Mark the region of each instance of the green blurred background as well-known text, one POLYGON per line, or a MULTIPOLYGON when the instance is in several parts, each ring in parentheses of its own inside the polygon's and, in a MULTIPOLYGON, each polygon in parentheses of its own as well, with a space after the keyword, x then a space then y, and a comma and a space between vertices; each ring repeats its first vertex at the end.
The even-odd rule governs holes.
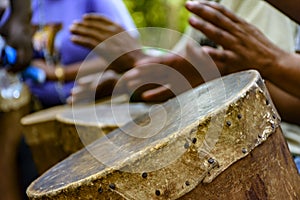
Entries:
POLYGON ((169 28, 178 31, 183 32, 187 24, 188 15, 189 15, 188 11, 184 7, 186 0, 124 0, 124 1, 136 24, 137 28, 144 27, 160 27, 169 28))

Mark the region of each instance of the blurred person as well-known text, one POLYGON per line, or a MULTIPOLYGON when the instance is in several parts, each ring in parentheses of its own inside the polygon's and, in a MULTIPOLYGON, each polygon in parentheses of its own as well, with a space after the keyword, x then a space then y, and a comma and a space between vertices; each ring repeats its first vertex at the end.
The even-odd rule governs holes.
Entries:
MULTIPOLYGON (((155 66, 159 64, 170 66, 177 70, 187 78, 193 87, 198 85, 203 82, 201 75, 197 76, 191 68, 196 67, 191 65, 184 58, 189 55, 195 56, 198 51, 198 58, 204 52, 210 55, 216 63, 222 75, 248 69, 257 69, 267 81, 267 86, 271 94, 272 98, 284 121, 300 125, 298 108, 300 104, 299 96, 299 79, 296 78, 299 73, 299 69, 297 65, 298 55, 293 54, 294 46, 293 42, 295 29, 296 25, 286 17, 262 1, 227 1, 225 0, 220 2, 226 5, 246 20, 243 20, 222 7, 218 7, 216 3, 201 2, 202 4, 189 2, 186 7, 201 18, 191 18, 190 22, 193 27, 199 30, 218 45, 222 46, 223 49, 218 48, 204 47, 203 48, 191 47, 186 48, 186 41, 182 43, 179 49, 186 51, 179 56, 175 54, 167 56, 154 58, 150 57, 140 60, 135 63, 136 67, 125 74, 126 83, 128 88, 134 90, 137 86, 147 82, 152 78, 153 83, 160 81, 166 83, 165 87, 145 87, 140 92, 142 100, 151 101, 163 101, 173 96, 173 92, 174 88, 178 88, 178 83, 174 77, 172 78, 168 72, 154 70, 155 66), (204 4, 213 5, 220 9, 217 11, 211 11, 214 7, 210 8, 204 4), (288 78, 289 81, 283 81, 282 75, 288 78), (259 29, 249 24, 251 23, 257 25, 259 29), (285 30, 284 34, 275 30, 285 30), (198 10, 192 6, 190 5, 198 5, 198 10), (205 20, 210 20, 211 23, 206 23, 205 20)), ((291 152, 296 155, 300 155, 299 140, 299 130, 289 138, 288 133, 299 128, 292 125, 285 129, 286 137, 288 140, 291 152)), ((190 34, 199 41, 202 35, 198 33, 194 30, 190 29, 190 34)), ((295 16, 295 13, 289 16, 295 16)))
MULTIPOLYGON (((245 1, 240 1, 224 0, 219 3, 229 8, 249 22, 258 26, 267 36, 272 41, 277 44, 283 49, 290 52, 294 50, 294 41, 296 24, 290 20, 285 16, 265 2, 259 0, 245 1), (278 30, 285 30, 287 34, 279 34, 278 30)), ((100 43, 106 39, 101 36, 102 29, 97 28, 96 24, 100 24, 100 20, 94 19, 89 21, 89 24, 76 24, 72 26, 71 30, 77 38, 72 40, 76 43, 91 48, 95 48, 100 43), (79 32, 78 29, 82 29, 79 32)), ((135 65, 144 65, 148 63, 159 63, 167 65, 176 65, 176 69, 181 65, 187 65, 185 61, 179 57, 184 57, 188 54, 185 52, 186 46, 186 40, 182 39, 175 48, 175 53, 179 52, 180 56, 172 55, 157 58, 146 56, 142 60, 143 56, 130 57, 136 58, 134 63, 131 67, 135 65)), ((145 77, 148 77, 154 73, 145 66, 141 67, 136 67, 125 75, 125 79, 128 79, 129 90, 145 80, 145 77)), ((160 93, 148 91, 142 95, 142 99, 146 101, 161 101, 170 98, 173 94, 167 91, 164 96, 160 93)), ((200 42, 201 38, 203 34, 190 28, 188 31, 189 36, 200 42)), ((196 77, 194 79, 192 86, 196 86, 202 81, 200 76, 196 77)), ((183 74, 183 70, 188 71, 184 69, 180 69, 183 74)), ((165 79, 165 76, 161 76, 162 79, 165 79)), ((189 51, 193 50, 189 47, 189 51)), ((118 28, 114 29, 118 31, 118 28)), ((182 38, 188 38, 187 36, 182 38)), ((117 46, 123 46, 122 44, 117 46)), ((163 88, 158 89, 157 91, 163 88)))
POLYGON ((299 80, 295 79, 300 69, 296 63, 300 56, 292 52, 288 52, 280 48, 274 44, 260 31, 254 26, 248 23, 244 20, 238 17, 228 10, 217 4, 205 2, 195 3, 188 2, 187 7, 190 11, 195 13, 199 18, 194 17, 190 19, 190 24, 195 28, 201 31, 211 39, 222 46, 222 49, 216 49, 208 47, 203 47, 202 50, 209 54, 217 64, 220 70, 225 74, 248 69, 257 69, 265 79, 279 88, 284 92, 297 98, 300 96, 298 85, 299 80), (225 10, 220 16, 225 18, 216 23, 212 18, 219 14, 221 9, 225 10), (289 77, 289 79, 284 79, 284 77, 289 77), (283 79, 290 81, 282 81, 283 79))
POLYGON ((5 73, 5 75, 1 77, 1 95, 0 100, 1 104, 9 103, 9 105, 1 105, 0 120, 2 130, 0 134, 0 185, 1 199, 18 200, 23 198, 21 190, 18 160, 17 156, 21 138, 21 129, 20 120, 22 116, 29 112, 29 109, 26 104, 30 100, 24 97, 22 92, 24 88, 21 83, 17 83, 21 88, 21 92, 17 98, 18 99, 3 99, 3 91, 12 86, 13 85, 7 85, 9 79, 13 77, 17 78, 11 72, 15 73, 20 71, 27 67, 31 60, 32 56, 32 45, 31 40, 32 32, 30 22, 31 11, 30 6, 30 0, 4 0, 0 2, 0 12, 1 16, 0 29, 0 34, 3 39, 0 62, 1 60, 1 73, 5 73), (8 45, 16 50, 16 57, 13 63, 6 63, 6 45, 8 45), (23 103, 23 99, 27 99, 23 103))
MULTIPOLYGON (((294 156, 294 160, 300 174, 300 128, 299 123, 290 123, 283 121, 282 121, 281 125, 283 132, 288 144, 289 148, 291 152, 294 156)), ((298 26, 297 34, 295 44, 295 52, 299 54, 300 52, 300 26, 298 26)), ((286 105, 286 102, 288 102, 292 99, 291 98, 287 98, 285 103, 283 103, 282 104, 283 106, 286 105)), ((295 118, 297 116, 291 116, 291 118, 295 118)), ((297 99, 293 98, 295 102, 297 99)), ((292 121, 295 122, 295 120, 292 121)), ((283 94, 278 94, 281 95, 283 94)), ((294 108, 289 108, 292 109, 294 108)))
MULTIPOLYGON (((249 69, 254 69, 258 70, 266 81, 266 84, 277 109, 285 122, 282 125, 283 132, 288 143, 291 153, 296 156, 295 160, 296 164, 299 163, 300 147, 300 122, 299 120, 300 114, 299 110, 300 106, 299 79, 297 79, 300 71, 299 60, 300 56, 292 52, 295 50, 286 41, 288 38, 293 39, 292 35, 293 31, 288 27, 289 23, 286 23, 286 28, 280 29, 285 31, 285 35, 278 31, 270 39, 263 35, 261 31, 249 23, 236 16, 219 4, 206 2, 200 2, 202 3, 190 2, 186 5, 188 9, 198 16, 190 18, 190 24, 195 28, 199 30, 223 48, 214 48, 206 46, 200 49, 212 57, 217 65, 222 75, 249 69), (275 37, 278 47, 273 43, 275 37)), ((142 80, 154 72, 149 68, 154 66, 146 63, 162 63, 160 60, 156 61, 150 59, 146 61, 139 61, 143 68, 134 68, 135 72, 128 72, 127 76, 128 80, 137 83, 137 80, 142 80)), ((144 92, 146 98, 153 96, 156 99, 162 99, 161 95, 172 95, 167 88, 160 87, 150 90, 144 92)), ((270 26, 271 18, 266 18, 266 26, 270 30, 263 32, 269 36, 268 33, 274 29, 279 27, 278 25, 270 26)), ((272 16, 267 11, 265 16, 272 16)), ((291 27, 295 26, 290 23, 291 27)))
POLYGON ((249 24, 245 21, 239 18, 223 7, 216 4, 203 2, 199 3, 188 2, 187 7, 190 11, 199 16, 201 18, 191 18, 190 23, 192 26, 206 34, 209 38, 222 45, 222 49, 213 49, 205 46, 203 50, 209 54, 218 64, 218 66, 225 74, 248 69, 255 69, 259 71, 265 80, 273 100, 278 110, 284 121, 291 122, 281 124, 291 152, 295 157, 295 162, 300 172, 299 158, 300 154, 300 123, 299 119, 300 97, 299 79, 300 73, 300 56, 296 53, 284 51, 275 45, 269 40, 255 27, 249 24), (216 22, 216 15, 220 21, 216 22))
POLYGON ((98 73, 90 73, 90 75, 84 76, 87 72, 85 67, 81 68, 77 77, 84 77, 76 79, 76 84, 72 91, 72 95, 68 99, 69 103, 74 102, 87 102, 95 100, 89 98, 95 96, 95 90, 103 92, 96 93, 96 99, 110 96, 118 78, 120 73, 122 73, 130 69, 134 64, 136 60, 142 59, 145 55, 139 50, 142 48, 137 37, 132 37, 132 35, 137 35, 138 31, 134 29, 126 32, 123 27, 100 15, 95 13, 90 13, 83 16, 81 21, 75 21, 70 28, 71 33, 72 31, 71 41, 77 44, 94 50, 95 53, 101 56, 107 63, 102 65, 106 67, 105 72, 101 73, 102 70, 99 71, 99 66, 93 66, 97 68, 93 71, 98 73), (98 45, 100 41, 105 41, 105 45, 98 45), (138 49, 135 51, 128 51, 128 49, 138 49), (100 75, 102 79, 99 79, 100 75), (97 47, 96 50, 93 48, 97 47))
MULTIPOLYGON (((34 46, 37 50, 32 65, 43 69, 46 73, 47 80, 43 83, 37 83, 31 80, 26 80, 33 94, 41 103, 44 108, 66 103, 67 96, 69 96, 79 69, 82 63, 90 52, 90 50, 81 46, 74 44, 70 39, 71 35, 68 27, 74 22, 81 19, 81 17, 88 13, 97 13, 103 17, 111 20, 118 24, 125 30, 135 29, 135 26, 125 6, 121 0, 113 0, 109 1, 99 0, 38 0, 32 0, 32 8, 33 12, 32 19, 32 24, 36 26, 38 30, 34 36, 33 41, 34 46)), ((100 70, 105 62, 102 58, 96 55, 85 61, 84 67, 94 69, 100 70)), ((87 74, 91 72, 87 69, 87 74)), ((137 34, 131 37, 137 37, 137 34)))
MULTIPOLYGON (((253 24, 259 28, 271 41, 278 45, 282 49, 286 51, 290 52, 294 51, 294 41, 296 28, 296 24, 290 20, 285 16, 262 0, 240 1, 224 0, 219 3, 223 5, 247 21, 248 23, 253 24), (278 30, 285 30, 285 34, 281 34, 278 30)), ((129 86, 130 85, 134 87, 130 82, 138 83, 138 80, 143 81, 145 77, 148 77, 151 73, 145 65, 149 62, 156 63, 160 63, 159 58, 147 58, 146 60, 138 61, 136 65, 143 65, 144 67, 132 69, 136 72, 131 72, 124 76, 129 79, 129 86), (134 81, 130 81, 131 79, 134 81)), ((175 48, 175 52, 179 52, 180 54, 185 55, 186 42, 189 40, 189 37, 183 37, 183 39, 177 44, 175 48)), ((156 101, 156 98, 162 99, 161 94, 154 91, 148 91, 144 94, 143 98, 148 101, 156 101)), ((200 43, 204 34, 191 28, 189 28, 187 34, 200 43)), ((165 64, 169 61, 165 60, 162 56, 161 61, 165 64)), ((165 96, 165 100, 171 97, 171 96, 165 96)), ((181 58, 177 57, 178 63, 181 58)), ((175 57, 167 60, 175 59, 176 56, 172 56, 175 57)), ((157 87, 155 91, 160 91, 157 87)), ((174 94, 168 93, 172 95, 174 94)), ((168 92, 164 93, 167 94, 168 92)))
POLYGON ((12 67, 11 70, 15 72, 21 70, 29 65, 32 58, 32 42, 31 44, 32 30, 29 25, 31 14, 30 5, 30 1, 26 0, 23 3, 18 0, 15 2, 12 0, 1 0, 0 15, 0 28, 1 26, 0 32, 1 36, 5 39, 6 43, 17 51, 17 57, 16 61, 12 67))

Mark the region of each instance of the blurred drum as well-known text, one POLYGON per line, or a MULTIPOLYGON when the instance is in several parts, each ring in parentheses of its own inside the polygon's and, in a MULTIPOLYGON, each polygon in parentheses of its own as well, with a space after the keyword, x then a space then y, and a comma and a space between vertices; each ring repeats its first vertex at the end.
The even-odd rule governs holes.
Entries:
POLYGON ((60 128, 58 123, 56 119, 56 115, 66 110, 70 110, 72 106, 65 105, 63 106, 58 106, 33 113, 26 116, 21 119, 22 128, 26 142, 30 148, 32 153, 33 159, 39 174, 43 173, 45 171, 58 162, 62 160, 68 156, 61 147, 61 140, 59 140, 60 133, 60 128))
POLYGON ((131 103, 129 104, 114 104, 108 105, 102 104, 94 106, 89 106, 68 110, 57 115, 56 117, 59 124, 60 130, 60 138, 59 140, 63 141, 62 148, 65 153, 69 155, 79 150, 85 146, 89 144, 119 127, 124 125, 130 121, 138 116, 148 111, 148 105, 141 103, 131 103))
POLYGON ((8 85, 4 84, 6 88, 1 87, 5 81, 2 76, 0 79, 0 85, 1 90, 0 97, 0 126, 1 128, 0 135, 0 189, 2 193, 1 199, 18 199, 19 195, 19 190, 18 186, 19 182, 18 171, 19 173, 20 149, 20 143, 22 140, 22 127, 20 121, 22 117, 30 112, 31 103, 31 98, 29 90, 25 85, 19 84, 15 84, 11 87, 8 85))
POLYGON ((52 166, 65 158, 69 155, 81 149, 86 145, 103 136, 122 125, 130 121, 132 117, 136 117, 141 114, 144 113, 147 106, 143 104, 116 104, 110 105, 103 103, 92 105, 78 106, 73 108, 67 105, 63 106, 57 106, 49 109, 43 110, 27 116, 21 120, 26 141, 30 147, 32 152, 34 161, 40 175, 52 166), (126 115, 125 111, 129 107, 131 116, 126 115), (117 118, 119 119, 118 123, 114 120, 117 118), (112 111, 116 111, 113 114, 112 111))
POLYGON ((262 79, 257 71, 246 71, 227 76, 204 84, 173 99, 163 104, 154 106, 150 110, 149 114, 142 115, 129 123, 101 138, 54 166, 31 184, 27 190, 28 198, 33 199, 211 199, 300 199, 299 176, 280 129, 280 119, 271 101, 262 79))

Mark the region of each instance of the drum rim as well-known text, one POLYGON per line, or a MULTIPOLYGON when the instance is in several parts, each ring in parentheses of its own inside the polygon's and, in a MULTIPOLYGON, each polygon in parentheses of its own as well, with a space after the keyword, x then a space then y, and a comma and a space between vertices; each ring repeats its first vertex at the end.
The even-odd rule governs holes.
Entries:
MULTIPOLYGON (((99 177, 102 177, 106 175, 102 171, 92 175, 95 177, 88 176, 82 179, 80 179, 69 184, 66 184, 51 191, 46 191, 48 190, 40 191, 42 190, 37 191, 33 190, 35 188, 35 184, 40 180, 41 180, 43 176, 51 172, 51 169, 53 169, 57 166, 69 159, 72 159, 72 157, 84 151, 85 151, 85 149, 81 149, 83 150, 80 150, 74 154, 73 154, 63 161, 59 163, 52 168, 48 170, 45 174, 37 179, 33 182, 30 185, 27 189, 27 194, 34 198, 36 197, 47 196, 53 196, 67 188, 69 186, 80 186, 78 185, 83 184, 86 182, 92 181, 98 178, 100 174, 104 175, 99 177)), ((250 81, 241 89, 240 93, 245 94, 245 91, 249 90, 253 85, 255 83, 256 85, 257 80, 261 79, 261 77, 259 73, 255 70, 246 70, 248 71, 238 72, 240 73, 253 75, 251 77, 252 82, 250 81)), ((229 98, 226 104, 227 105, 223 105, 217 110, 215 110, 208 115, 210 115, 217 112, 225 107, 238 100, 240 98, 235 96, 236 97, 229 98)), ((228 78, 232 77, 235 74, 231 74, 226 76, 228 78)), ((215 80, 208 82, 210 83, 214 81, 215 80)), ((222 77, 223 80, 226 77, 222 77)))

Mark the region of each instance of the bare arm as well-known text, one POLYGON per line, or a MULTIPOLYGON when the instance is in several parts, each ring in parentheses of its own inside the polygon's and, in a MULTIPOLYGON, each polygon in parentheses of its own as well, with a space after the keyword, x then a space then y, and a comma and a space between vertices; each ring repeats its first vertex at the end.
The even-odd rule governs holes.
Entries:
MULTIPOLYGON (((64 80, 67 81, 75 80, 77 78, 90 74, 94 73, 98 73, 105 70, 107 64, 105 60, 101 58, 93 58, 95 59, 88 60, 84 62, 79 62, 71 64, 67 66, 63 66, 64 76, 64 80)), ((45 61, 42 59, 37 59, 32 61, 33 65, 42 69, 46 72, 47 79, 57 81, 57 78, 55 74, 55 67, 57 66, 51 66, 47 65, 45 61)))
POLYGON ((300 23, 300 0, 267 0, 269 3, 281 11, 295 21, 299 23, 300 23))
POLYGON ((13 47, 17 50, 17 61, 14 67, 14 70, 18 70, 24 67, 28 66, 32 57, 32 46, 31 41, 32 35, 32 31, 30 23, 31 17, 31 9, 30 5, 31 5, 30 0, 11 0, 11 14, 9 18, 6 22, 1 28, 0 34, 4 37, 9 45, 13 47))
POLYGON ((216 3, 208 2, 188 2, 187 7, 190 11, 199 16, 201 18, 191 18, 190 23, 193 27, 203 32, 209 38, 222 46, 224 49, 203 48, 218 64, 220 66, 228 73, 251 69, 255 69, 259 71, 263 77, 271 82, 275 85, 289 93, 300 98, 300 55, 293 53, 288 53, 282 50, 271 42, 255 27, 244 20, 236 16, 226 8, 216 3))
POLYGON ((273 101, 279 113, 283 120, 290 123, 294 123, 300 125, 300 111, 299 113, 300 107, 300 99, 296 97, 289 94, 277 87, 273 84, 267 81, 266 84, 267 86, 273 101))

